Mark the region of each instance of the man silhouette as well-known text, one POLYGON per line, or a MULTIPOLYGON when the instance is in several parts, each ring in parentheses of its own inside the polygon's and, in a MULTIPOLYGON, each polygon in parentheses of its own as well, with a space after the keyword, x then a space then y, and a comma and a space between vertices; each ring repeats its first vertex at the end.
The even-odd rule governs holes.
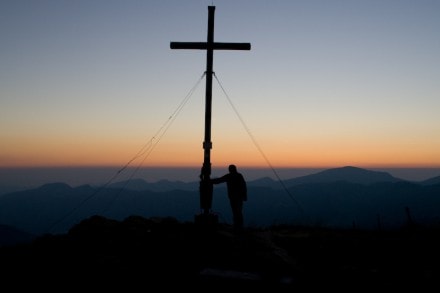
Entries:
POLYGON ((228 196, 230 203, 232 211, 233 219, 233 226, 235 231, 241 231, 243 227, 243 215, 242 211, 243 207, 243 202, 247 200, 247 187, 246 182, 242 174, 237 171, 237 167, 231 163, 228 168, 229 172, 221 177, 211 179, 212 184, 227 183, 227 188, 228 196))

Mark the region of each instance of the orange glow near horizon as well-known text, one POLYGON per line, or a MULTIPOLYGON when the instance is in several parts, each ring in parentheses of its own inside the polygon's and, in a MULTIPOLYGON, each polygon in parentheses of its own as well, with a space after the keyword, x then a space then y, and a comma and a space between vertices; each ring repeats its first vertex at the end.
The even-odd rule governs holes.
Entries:
MULTIPOLYGON (((304 145, 292 150, 286 148, 268 149, 263 155, 255 148, 251 150, 245 148, 233 147, 212 150, 211 155, 212 166, 224 166, 233 163, 243 167, 266 168, 271 166, 283 168, 321 168, 343 166, 384 167, 409 168, 432 168, 440 166, 440 158, 436 150, 426 151, 418 153, 412 150, 391 148, 387 149, 363 148, 338 148, 334 146, 308 147, 304 145)), ((104 148, 100 145, 89 145, 85 148, 79 144, 73 144, 55 145, 50 148, 36 147, 27 149, 11 150, 4 152, 0 158, 0 167, 67 167, 94 166, 98 167, 115 166, 124 166, 137 154, 127 150, 132 148, 122 144, 109 144, 104 148)), ((187 146, 176 149, 172 146, 163 146, 152 150, 146 158, 148 151, 131 162, 129 166, 156 167, 198 167, 203 163, 203 151, 200 145, 198 149, 187 146)))
MULTIPOLYGON (((213 167, 225 166, 232 163, 243 167, 266 168, 271 166, 283 168, 322 168, 342 166, 421 168, 440 167, 440 153, 437 147, 437 143, 410 143, 397 139, 391 141, 386 139, 378 140, 359 138, 348 140, 341 137, 337 139, 333 138, 309 139, 301 137, 281 143, 274 138, 262 140, 259 148, 252 144, 247 136, 223 137, 216 137, 211 152, 211 162, 213 167)), ((60 137, 50 137, 40 138, 30 136, 26 138, 4 139, 0 159, 0 167, 35 167, 124 166, 130 161, 130 166, 155 167, 193 167, 201 166, 203 162, 202 142, 193 137, 182 139, 176 135, 165 138, 152 148, 139 149, 139 145, 134 143, 131 138, 109 137, 95 137, 91 135, 85 135, 80 138, 67 136, 60 137)))

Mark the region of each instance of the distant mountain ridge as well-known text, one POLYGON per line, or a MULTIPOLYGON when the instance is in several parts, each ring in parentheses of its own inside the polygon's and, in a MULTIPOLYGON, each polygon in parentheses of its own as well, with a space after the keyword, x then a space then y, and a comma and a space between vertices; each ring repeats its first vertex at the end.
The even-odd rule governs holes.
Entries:
MULTIPOLYGON (((440 223, 440 184, 425 184, 410 182, 396 178, 384 172, 377 172, 348 166, 324 171, 314 174, 284 181, 284 186, 268 177, 248 182, 248 200, 245 204, 245 221, 247 225, 258 226, 287 223, 295 223, 307 221, 308 225, 332 226, 345 228, 354 225, 371 229, 377 225, 379 216, 382 227, 400 227, 409 219, 408 210, 412 213, 410 217, 426 224, 440 223)), ((154 217, 172 216, 181 221, 192 221, 200 211, 200 197, 198 189, 198 182, 187 183, 176 181, 161 180, 153 184, 140 179, 126 182, 118 182, 105 187, 95 187, 88 185, 72 187, 64 183, 49 183, 34 189, 11 193, 0 196, 0 224, 10 226, 34 235, 63 232, 82 219, 96 214, 119 220, 132 215, 154 217), (130 182, 136 183, 130 188, 130 182)), ((213 212, 218 214, 221 221, 230 222, 232 218, 225 185, 214 186, 213 212)))
POLYGON ((158 192, 162 192, 176 190, 185 190, 189 191, 198 189, 199 183, 197 182, 172 181, 164 179, 154 182, 148 182, 143 179, 138 178, 131 180, 116 182, 108 186, 111 188, 126 188, 132 190, 142 191, 143 190, 148 190, 158 192))
MULTIPOLYGON (((321 183, 328 183, 342 181, 352 183, 368 185, 377 183, 388 182, 393 182, 406 181, 395 177, 386 172, 374 171, 351 166, 344 166, 346 167, 335 168, 322 171, 314 174, 283 180, 283 184, 287 187, 295 186, 300 184, 321 183)), ((155 182, 148 182, 140 178, 131 180, 118 182, 108 185, 112 188, 124 188, 137 191, 146 190, 161 192, 176 190, 184 190, 189 191, 194 190, 198 190, 199 186, 199 182, 189 182, 162 180, 155 182)), ((282 189, 283 185, 279 182, 269 177, 265 177, 247 182, 249 186, 258 187, 267 187, 277 189, 282 189)))

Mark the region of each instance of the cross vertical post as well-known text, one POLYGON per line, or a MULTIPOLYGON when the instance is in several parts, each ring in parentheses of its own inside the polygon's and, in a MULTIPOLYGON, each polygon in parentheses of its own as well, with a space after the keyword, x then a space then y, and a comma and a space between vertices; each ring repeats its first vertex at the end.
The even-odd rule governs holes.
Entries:
POLYGON ((211 173, 211 151, 212 147, 211 134, 212 106, 212 88, 213 66, 213 54, 214 32, 214 22, 215 6, 208 6, 208 21, 207 44, 206 71, 205 105, 205 126, 203 146, 204 152, 204 157, 200 177, 201 180, 200 185, 200 204, 204 215, 208 215, 210 213, 212 205, 213 187, 209 182, 211 173))
POLYGON ((250 50, 251 46, 250 43, 224 43, 214 42, 214 22, 215 6, 208 6, 208 25, 207 42, 170 42, 170 49, 193 49, 206 50, 207 54, 206 75, 205 110, 205 128, 203 145, 204 153, 203 165, 202 165, 200 177, 200 206, 202 211, 202 215, 209 216, 211 212, 213 191, 213 187, 210 181, 211 169, 211 151, 212 147, 211 134, 212 102, 212 78, 214 73, 213 70, 213 54, 214 50, 250 50))

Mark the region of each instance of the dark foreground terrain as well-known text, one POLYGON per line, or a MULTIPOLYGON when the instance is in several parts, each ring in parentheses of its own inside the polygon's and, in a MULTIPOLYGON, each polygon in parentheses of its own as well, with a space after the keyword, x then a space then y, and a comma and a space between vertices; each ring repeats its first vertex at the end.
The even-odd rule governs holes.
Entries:
POLYGON ((229 225, 219 224, 212 226, 179 222, 173 218, 146 218, 138 216, 129 217, 122 221, 111 220, 100 216, 93 216, 72 227, 67 234, 42 236, 28 244, 0 247, 1 287, 10 291, 27 289, 63 292, 68 291, 111 290, 115 292, 126 292, 207 291, 254 290, 270 292, 314 292, 319 289, 358 292, 413 289, 417 292, 439 292, 440 286, 440 228, 407 227, 397 231, 376 231, 340 230, 286 226, 276 226, 262 229, 248 228, 240 234, 235 233, 229 225))

